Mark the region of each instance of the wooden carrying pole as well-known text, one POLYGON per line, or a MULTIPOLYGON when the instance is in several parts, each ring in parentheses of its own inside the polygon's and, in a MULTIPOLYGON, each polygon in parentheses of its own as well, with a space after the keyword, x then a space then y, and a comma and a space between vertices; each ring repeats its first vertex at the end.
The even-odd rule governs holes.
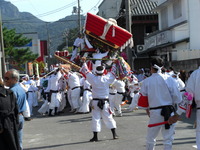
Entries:
POLYGON ((59 60, 65 63, 70 64, 72 68, 76 69, 78 72, 81 68, 81 67, 75 64, 70 61, 55 54, 53 55, 59 60))

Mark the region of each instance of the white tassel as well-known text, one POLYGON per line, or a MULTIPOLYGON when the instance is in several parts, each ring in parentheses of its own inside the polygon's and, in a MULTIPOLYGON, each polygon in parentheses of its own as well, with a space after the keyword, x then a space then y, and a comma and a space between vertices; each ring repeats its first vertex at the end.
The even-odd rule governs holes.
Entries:
POLYGON ((84 36, 86 45, 89 47, 87 48, 93 48, 93 47, 90 43, 86 36, 84 36))
POLYGON ((112 33, 112 37, 115 37, 115 28, 113 24, 112 33))

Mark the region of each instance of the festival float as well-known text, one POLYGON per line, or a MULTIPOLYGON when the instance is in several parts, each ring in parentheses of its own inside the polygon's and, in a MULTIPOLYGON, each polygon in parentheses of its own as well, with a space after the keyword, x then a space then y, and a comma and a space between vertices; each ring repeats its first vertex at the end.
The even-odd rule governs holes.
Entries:
POLYGON ((63 54, 59 54, 55 51, 55 57, 63 63, 71 64, 72 68, 76 71, 79 71, 81 65, 80 58, 82 57, 86 57, 88 61, 88 65, 92 67, 90 69, 94 71, 96 66, 101 65, 105 65, 107 70, 109 70, 112 64, 113 59, 117 59, 117 63, 118 77, 119 78, 121 79, 130 74, 131 70, 131 69, 128 63, 119 55, 122 50, 129 46, 131 48, 133 47, 133 43, 132 34, 126 30, 117 25, 117 21, 111 18, 109 19, 105 19, 97 15, 91 14, 92 13, 87 13, 83 34, 84 34, 84 42, 85 46, 84 47, 76 58, 76 60, 80 60, 78 61, 72 62, 68 59, 66 57, 63 51, 63 54))

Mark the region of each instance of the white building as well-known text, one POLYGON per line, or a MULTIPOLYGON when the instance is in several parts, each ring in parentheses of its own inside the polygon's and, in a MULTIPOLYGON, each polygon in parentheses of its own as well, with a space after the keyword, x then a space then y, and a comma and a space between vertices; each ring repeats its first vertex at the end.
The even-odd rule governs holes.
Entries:
POLYGON ((38 54, 38 56, 42 55, 40 53, 40 39, 38 37, 38 33, 36 32, 32 32, 30 33, 22 33, 23 35, 24 36, 30 39, 32 39, 32 40, 29 44, 25 45, 25 47, 29 47, 31 51, 35 54, 38 54))
POLYGON ((115 19, 117 16, 118 12, 119 12, 122 0, 103 0, 101 4, 100 4, 98 8, 99 10, 98 15, 106 19, 113 18, 115 19))
POLYGON ((159 15, 159 31, 152 33, 145 38, 145 49, 144 53, 154 52, 153 55, 158 55, 165 59, 166 61, 170 62, 169 65, 174 67, 177 69, 193 70, 197 68, 200 64, 200 46, 199 42, 200 36, 200 28, 199 30, 200 18, 199 16, 200 12, 200 0, 150 0, 153 1, 157 1, 158 5, 154 11, 157 11, 159 15))

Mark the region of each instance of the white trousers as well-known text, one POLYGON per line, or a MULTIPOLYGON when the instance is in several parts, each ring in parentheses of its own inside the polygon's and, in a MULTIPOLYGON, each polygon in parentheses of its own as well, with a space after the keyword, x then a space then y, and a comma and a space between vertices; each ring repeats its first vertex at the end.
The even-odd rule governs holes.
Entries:
POLYGON ((90 101, 92 100, 92 93, 90 91, 86 90, 85 90, 83 94, 82 104, 78 112, 89 112, 90 111, 89 108, 90 101))
MULTIPOLYGON (((166 130, 164 125, 153 127, 147 129, 146 146, 146 150, 154 150, 155 148, 156 142, 156 138, 160 132, 162 133, 164 148, 164 150, 172 150, 172 143, 174 139, 175 129, 175 124, 172 124, 169 129, 166 130)), ((161 113, 161 109, 157 109, 153 110, 150 110, 150 117, 149 124, 159 123, 164 121, 164 117, 160 115, 161 113)))
POLYGON ((43 104, 39 110, 37 111, 41 114, 46 114, 44 113, 48 112, 49 108, 49 104, 51 104, 47 101, 49 100, 45 100, 43 104))
POLYGON ((139 105, 137 105, 138 103, 139 95, 141 94, 138 93, 134 94, 136 93, 131 93, 132 100, 130 105, 129 106, 129 110, 132 111, 139 105))
POLYGON ((76 88, 72 90, 70 89, 68 92, 68 99, 72 109, 76 109, 80 107, 81 102, 80 101, 80 88, 76 88))
POLYGON ((105 124, 108 129, 116 128, 116 123, 114 119, 113 118, 112 113, 109 106, 109 103, 106 101, 104 106, 102 111, 102 109, 101 109, 97 106, 98 102, 98 100, 92 100, 92 131, 95 132, 100 132, 101 130, 101 118, 102 118, 105 124))
POLYGON ((61 93, 60 91, 61 96, 61 100, 60 104, 59 111, 61 111, 65 108, 66 104, 66 100, 65 93, 63 90, 61 93))
POLYGON ((123 94, 119 94, 117 93, 115 94, 114 103, 117 110, 117 113, 120 114, 122 113, 121 109, 121 105, 123 97, 124 97, 123 94))
POLYGON ((33 106, 36 106, 34 104, 36 97, 35 92, 28 92, 28 100, 27 100, 29 105, 30 113, 30 115, 34 115, 32 113, 33 106))
POLYGON ((109 100, 110 108, 113 114, 115 115, 115 110, 114 112, 115 108, 115 94, 109 94, 109 100))
POLYGON ((49 107, 49 109, 54 109, 55 107, 59 107, 60 106, 61 96, 61 95, 58 91, 58 93, 52 93, 51 97, 51 101, 49 107))
POLYGON ((26 101, 26 109, 23 113, 23 116, 26 117, 30 117, 31 116, 30 111, 29 105, 27 99, 26 101))
POLYGON ((38 97, 37 93, 38 91, 34 92, 32 93, 34 93, 34 97, 35 97, 33 100, 33 104, 34 108, 36 106, 38 106, 38 97))

